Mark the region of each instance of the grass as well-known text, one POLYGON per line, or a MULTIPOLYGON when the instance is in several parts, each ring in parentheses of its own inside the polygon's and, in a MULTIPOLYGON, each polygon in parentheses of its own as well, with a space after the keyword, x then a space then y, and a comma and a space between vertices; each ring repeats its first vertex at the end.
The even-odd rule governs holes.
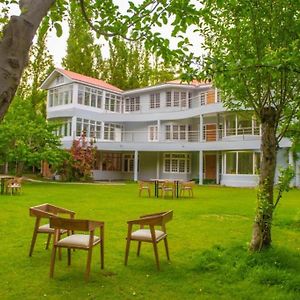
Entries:
POLYGON ((255 190, 204 186, 196 188, 194 199, 159 199, 143 197, 139 198, 136 184, 131 183, 119 186, 99 185, 84 185, 37 183, 26 183, 21 196, 12 196, 0 195, 0 249, 0 299, 285 299, 300 299, 300 190, 291 190, 284 198, 275 213, 273 231, 273 247, 262 253, 250 254, 247 250, 247 244, 250 240, 255 204, 255 190), (63 260, 56 263, 54 279, 49 280, 50 250, 44 250, 46 236, 39 235, 32 258, 27 257, 35 219, 29 217, 28 207, 47 202, 72 209, 77 212, 77 218, 86 218, 105 221, 105 269, 100 271, 99 258, 99 249, 95 248, 90 279, 88 283, 84 283, 84 275, 86 256, 85 251, 76 251, 73 255, 72 266, 67 268, 66 253, 63 253, 63 260), (174 209, 174 220, 168 224, 169 242, 171 262, 167 262, 162 242, 159 248, 161 271, 156 271, 152 248, 150 244, 143 244, 140 257, 136 258, 136 243, 132 243, 128 266, 123 265, 127 226, 126 221, 139 215, 170 209, 174 209))

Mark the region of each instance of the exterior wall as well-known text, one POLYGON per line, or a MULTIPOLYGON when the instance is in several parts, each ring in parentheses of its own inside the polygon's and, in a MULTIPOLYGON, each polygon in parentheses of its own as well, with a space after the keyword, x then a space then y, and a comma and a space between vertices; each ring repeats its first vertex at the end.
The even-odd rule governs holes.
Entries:
POLYGON ((157 161, 159 158, 159 153, 155 152, 140 152, 139 155, 139 171, 138 178, 142 180, 146 180, 151 178, 155 178, 159 177, 157 173, 157 161))

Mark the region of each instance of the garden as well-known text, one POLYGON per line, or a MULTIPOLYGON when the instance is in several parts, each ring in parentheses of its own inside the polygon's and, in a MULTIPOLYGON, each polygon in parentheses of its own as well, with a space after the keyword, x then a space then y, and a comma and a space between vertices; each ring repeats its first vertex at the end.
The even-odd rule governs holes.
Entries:
POLYGON ((280 203, 274 215, 272 235, 272 247, 261 252, 252 253, 248 251, 251 235, 256 197, 256 189, 229 188, 210 186, 196 186, 193 197, 173 198, 138 197, 138 185, 134 183, 79 184, 73 183, 39 183, 25 182, 20 195, 0 195, 1 206, 0 299, 7 299, 181 299, 300 299, 300 210, 299 205, 300 191, 296 189, 291 190, 280 203), (104 247, 105 267, 102 271, 100 265, 99 245, 94 248, 89 282, 85 282, 84 277, 87 253, 79 250, 72 253, 72 265, 68 267, 66 250, 62 254, 62 260, 56 260, 54 278, 50 280, 49 275, 52 240, 48 250, 45 250, 46 235, 39 234, 32 257, 28 257, 35 219, 29 216, 29 208, 44 203, 49 203, 76 211, 76 218, 105 221, 104 247), (124 266, 124 259, 127 228, 127 221, 145 214, 173 210, 174 216, 172 221, 167 224, 168 240, 171 261, 167 260, 163 243, 159 243, 160 272, 156 269, 153 251, 151 244, 142 244, 140 258, 136 254, 137 244, 132 242, 127 267, 124 266))

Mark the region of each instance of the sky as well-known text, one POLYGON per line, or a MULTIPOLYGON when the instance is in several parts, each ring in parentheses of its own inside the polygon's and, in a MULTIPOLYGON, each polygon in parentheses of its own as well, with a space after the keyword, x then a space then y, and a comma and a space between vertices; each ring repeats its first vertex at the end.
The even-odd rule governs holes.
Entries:
MULTIPOLYGON (((68 26, 66 22, 63 25, 63 35, 57 38, 55 30, 52 30, 49 34, 47 44, 50 54, 53 55, 54 63, 56 67, 61 67, 61 62, 66 53, 66 43, 68 36, 68 26)), ((193 50, 197 55, 201 54, 201 43, 202 39, 198 36, 200 35, 194 34, 191 29, 188 33, 190 40, 194 46, 193 50)), ((172 47, 176 47, 177 43, 176 39, 172 38, 170 36, 170 25, 160 29, 161 34, 165 37, 170 37, 170 44, 172 47)), ((114 0, 114 3, 119 6, 122 13, 126 13, 128 6, 128 0, 114 0)), ((103 56, 106 58, 109 52, 108 45, 103 41, 100 42, 103 44, 102 50, 103 48, 103 56)), ((19 14, 19 10, 17 5, 14 5, 11 10, 11 14, 19 14)), ((143 0, 131 0, 136 4, 143 2, 143 0)))

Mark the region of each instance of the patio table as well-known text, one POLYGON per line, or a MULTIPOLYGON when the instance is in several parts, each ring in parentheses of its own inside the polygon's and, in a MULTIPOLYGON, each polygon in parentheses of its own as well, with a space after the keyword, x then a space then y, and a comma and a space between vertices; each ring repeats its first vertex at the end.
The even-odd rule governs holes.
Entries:
POLYGON ((163 183, 167 181, 172 182, 176 185, 176 198, 179 198, 179 183, 183 181, 182 179, 162 179, 156 178, 152 178, 148 181, 153 182, 154 182, 154 191, 155 197, 159 197, 159 193, 158 188, 159 183, 163 183))

